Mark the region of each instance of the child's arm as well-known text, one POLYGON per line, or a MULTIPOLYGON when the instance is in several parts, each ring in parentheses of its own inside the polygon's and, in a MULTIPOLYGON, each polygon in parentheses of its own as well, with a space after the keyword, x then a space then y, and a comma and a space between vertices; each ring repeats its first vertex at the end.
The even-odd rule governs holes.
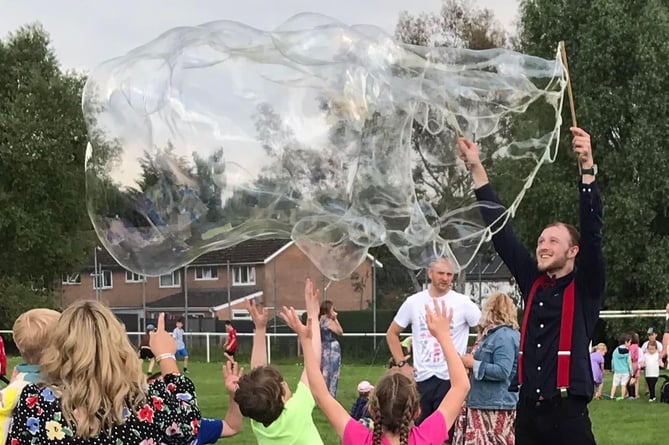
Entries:
MULTIPOLYGON (((284 307, 281 314, 286 322, 298 335, 303 348, 305 369, 310 383, 310 388, 316 402, 327 418, 340 438, 343 437, 345 428, 351 417, 345 408, 335 399, 330 394, 320 369, 319 361, 321 357, 316 355, 316 347, 312 344, 313 326, 318 324, 316 319, 308 317, 306 327, 300 320, 293 308, 288 309, 284 307)), ((320 335, 320 331, 316 330, 316 335, 320 335)))
POLYGON ((247 309, 254 323, 255 331, 253 342, 251 360, 251 368, 253 369, 257 367, 267 365, 266 327, 269 316, 268 312, 266 308, 259 309, 252 300, 247 300, 247 309))
POLYGON ((451 388, 446 395, 440 404, 438 410, 444 417, 448 429, 454 424, 461 411, 462 405, 465 400, 470 389, 470 384, 467 372, 452 341, 450 333, 450 323, 452 319, 452 310, 447 310, 445 305, 442 301, 441 307, 435 305, 434 311, 426 304, 426 321, 430 332, 438 341, 444 353, 448 368, 451 382, 451 388))
POLYGON ((229 393, 229 406, 224 420, 223 421, 223 428, 219 437, 228 437, 233 436, 241 432, 243 425, 243 419, 238 404, 235 402, 234 397, 235 392, 238 387, 239 379, 243 373, 243 368, 241 369, 229 360, 226 364, 224 371, 226 387, 229 393))
MULTIPOLYGON (((320 293, 319 289, 314 292, 312 280, 307 279, 305 283, 304 298, 305 296, 305 304, 307 312, 307 318, 312 318, 311 329, 311 340, 310 344, 314 352, 317 359, 317 367, 320 373, 321 359, 321 347, 320 326, 318 322, 318 317, 320 309, 320 293)), ((300 381, 310 388, 310 381, 307 375, 307 371, 306 366, 301 376, 300 381)), ((306 361, 306 354, 305 356, 305 363, 306 361)))

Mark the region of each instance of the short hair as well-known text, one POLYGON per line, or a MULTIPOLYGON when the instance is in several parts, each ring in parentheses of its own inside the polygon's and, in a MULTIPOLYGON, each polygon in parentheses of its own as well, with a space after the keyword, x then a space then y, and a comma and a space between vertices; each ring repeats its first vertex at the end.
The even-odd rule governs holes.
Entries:
POLYGON ((277 420, 283 411, 284 407, 283 397, 285 393, 283 385, 285 380, 279 370, 270 365, 256 367, 248 374, 244 375, 239 379, 238 388, 235 392, 234 399, 238 405, 243 416, 248 417, 262 424, 267 427, 277 420))
POLYGON ((36 308, 23 313, 16 320, 13 326, 13 334, 15 343, 24 361, 28 364, 39 364, 43 350, 52 331, 57 322, 60 318, 61 314, 55 310, 44 308, 36 308))
POLYGON ((232 326, 232 321, 230 320, 225 320, 224 323, 224 325, 228 325, 232 326))
POLYGON ((441 256, 434 258, 429 264, 428 269, 432 269, 433 266, 437 263, 442 262, 446 263, 450 266, 453 271, 455 271, 455 262, 450 257, 446 256, 441 256))
POLYGON ((570 238, 571 246, 580 246, 580 234, 577 228, 570 224, 562 222, 554 222, 549 224, 544 228, 557 227, 564 227, 568 231, 570 238))
POLYGON ((657 343, 659 343, 655 340, 651 340, 650 342, 649 340, 649 343, 647 347, 650 348, 651 346, 657 349, 657 343))
POLYGON ((176 323, 179 323, 184 324, 184 319, 183 317, 179 317, 176 321, 176 323))
POLYGON ((633 338, 632 334, 630 333, 624 333, 626 334, 622 334, 620 338, 620 342, 621 344, 629 342, 632 342, 633 338))

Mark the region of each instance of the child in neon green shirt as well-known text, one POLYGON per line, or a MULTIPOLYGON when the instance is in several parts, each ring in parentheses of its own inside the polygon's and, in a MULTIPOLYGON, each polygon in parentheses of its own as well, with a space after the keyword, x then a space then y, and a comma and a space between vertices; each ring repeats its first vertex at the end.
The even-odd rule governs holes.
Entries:
MULTIPOLYGON (((257 308, 251 299, 247 303, 247 308, 254 322, 255 328, 251 361, 252 371, 240 378, 239 385, 234 397, 243 415, 250 418, 252 429, 259 445, 323 445, 322 440, 313 421, 312 412, 315 406, 315 401, 310 390, 305 369, 294 394, 278 369, 267 365, 266 336, 266 327, 269 316, 267 310, 257 308)), ((314 319, 318 319, 320 304, 319 291, 314 292, 312 282, 308 279, 305 286, 305 301, 308 314, 314 319)), ((315 322, 312 326, 314 340, 313 345, 316 355, 321 357, 319 324, 315 322)))

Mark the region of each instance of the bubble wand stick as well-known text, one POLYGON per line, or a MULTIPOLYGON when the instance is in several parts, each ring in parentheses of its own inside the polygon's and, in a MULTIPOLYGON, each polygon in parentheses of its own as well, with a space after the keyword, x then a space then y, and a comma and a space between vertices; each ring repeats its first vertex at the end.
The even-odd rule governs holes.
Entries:
MULTIPOLYGON (((562 62, 564 67, 567 79, 567 90, 573 127, 578 127, 577 122, 575 108, 575 104, 573 94, 570 71, 569 72, 568 60, 567 56, 565 42, 561 40, 559 44, 562 62)), ((581 173, 581 167, 579 162, 579 173, 581 173)))

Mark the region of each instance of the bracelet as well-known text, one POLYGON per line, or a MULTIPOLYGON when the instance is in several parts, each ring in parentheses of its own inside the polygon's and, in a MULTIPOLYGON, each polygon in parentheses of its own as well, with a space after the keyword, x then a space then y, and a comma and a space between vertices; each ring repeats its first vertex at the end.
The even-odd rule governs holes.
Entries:
POLYGON ((156 362, 159 363, 163 360, 166 359, 172 359, 176 361, 176 357, 174 354, 170 353, 163 353, 165 354, 160 354, 160 355, 156 357, 156 362))

